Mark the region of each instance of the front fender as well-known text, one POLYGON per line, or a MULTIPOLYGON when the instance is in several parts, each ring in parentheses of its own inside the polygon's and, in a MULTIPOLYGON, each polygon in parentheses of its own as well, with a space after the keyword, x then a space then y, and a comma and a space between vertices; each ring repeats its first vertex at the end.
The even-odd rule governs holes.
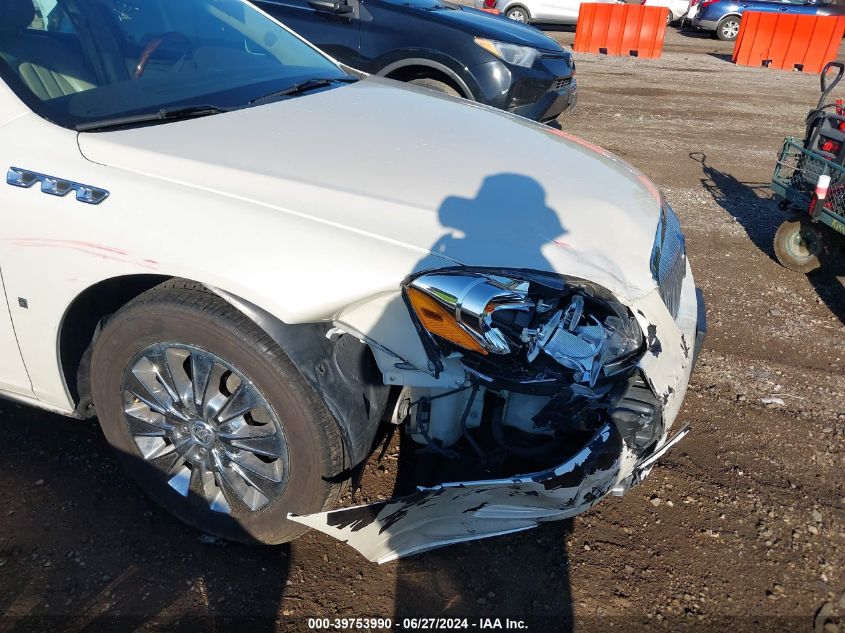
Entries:
POLYGON ((443 73, 458 85, 465 98, 475 100, 480 92, 480 87, 465 65, 456 59, 441 52, 424 49, 404 50, 393 51, 377 60, 372 66, 380 69, 374 74, 387 77, 401 69, 415 67, 424 67, 443 73))
POLYGON ((286 324, 262 308, 221 289, 209 288, 252 320, 270 336, 293 362, 309 384, 322 398, 333 415, 340 428, 349 465, 355 468, 368 457, 387 404, 389 391, 369 347, 353 336, 337 332, 330 323, 286 324))

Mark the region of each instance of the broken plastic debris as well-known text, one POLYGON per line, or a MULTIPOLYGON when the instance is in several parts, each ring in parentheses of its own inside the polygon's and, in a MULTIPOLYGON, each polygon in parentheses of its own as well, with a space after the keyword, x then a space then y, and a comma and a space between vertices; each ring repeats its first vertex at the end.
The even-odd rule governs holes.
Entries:
POLYGON ((605 339, 605 329, 600 325, 578 326, 573 333, 563 327, 559 327, 543 347, 542 350, 562 366, 575 370, 575 380, 594 385, 598 377, 597 365, 596 361, 605 339))
POLYGON ((633 319, 627 319, 616 316, 608 316, 603 324, 594 316, 589 316, 590 324, 579 325, 584 315, 584 297, 575 294, 566 308, 555 313, 542 327, 536 330, 524 329, 522 339, 528 343, 528 361, 532 363, 541 350, 561 365, 573 370, 575 381, 594 387, 603 369, 608 376, 614 373, 606 366, 638 350, 643 342, 639 327, 633 319))
POLYGON ((577 325, 580 321, 583 313, 584 303, 583 297, 579 295, 575 295, 564 313, 562 319, 563 323, 563 327, 570 331, 574 331, 577 325))

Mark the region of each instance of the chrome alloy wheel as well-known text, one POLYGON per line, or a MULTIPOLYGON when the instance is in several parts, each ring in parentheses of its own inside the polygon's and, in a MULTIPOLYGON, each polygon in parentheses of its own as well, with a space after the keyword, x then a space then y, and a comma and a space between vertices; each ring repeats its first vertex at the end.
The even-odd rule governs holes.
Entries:
POLYGON ((176 343, 156 343, 142 350, 129 362, 121 384, 125 422, 141 455, 167 475, 169 486, 185 497, 192 493, 203 499, 213 511, 231 514, 233 504, 241 503, 256 512, 282 493, 287 483, 289 471, 288 446, 280 423, 269 404, 256 387, 236 368, 211 352, 193 346, 176 343))
POLYGON ((722 34, 726 40, 732 40, 736 38, 739 32, 740 24, 738 20, 729 20, 722 25, 722 34))
POLYGON ((511 19, 520 23, 528 23, 528 17, 522 9, 518 8, 514 8, 507 13, 507 17, 511 19))

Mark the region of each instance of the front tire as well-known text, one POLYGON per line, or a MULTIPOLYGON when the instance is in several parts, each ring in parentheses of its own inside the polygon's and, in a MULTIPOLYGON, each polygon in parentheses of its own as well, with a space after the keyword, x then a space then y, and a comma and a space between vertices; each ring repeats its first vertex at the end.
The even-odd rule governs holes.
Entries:
POLYGON ((306 529, 286 519, 288 512, 303 514, 327 510, 339 497, 341 485, 333 482, 345 468, 340 430, 320 397, 311 389, 292 362, 258 325, 200 284, 170 280, 135 299, 111 317, 103 327, 93 349, 91 365, 92 394, 101 427, 128 473, 151 498, 186 523, 224 539, 275 544, 291 541, 306 529))
POLYGON ((816 226, 807 220, 803 219, 785 220, 780 226, 775 234, 773 246, 778 261, 786 268, 795 272, 808 273, 819 268, 826 255, 826 245, 824 233, 816 226))
POLYGON ((429 78, 419 78, 409 81, 411 84, 439 92, 453 96, 458 97, 462 96, 454 87, 440 80, 429 78))
POLYGON ((725 16, 717 23, 716 30, 716 36, 723 41, 735 41, 738 35, 740 26, 740 18, 737 16, 725 16))

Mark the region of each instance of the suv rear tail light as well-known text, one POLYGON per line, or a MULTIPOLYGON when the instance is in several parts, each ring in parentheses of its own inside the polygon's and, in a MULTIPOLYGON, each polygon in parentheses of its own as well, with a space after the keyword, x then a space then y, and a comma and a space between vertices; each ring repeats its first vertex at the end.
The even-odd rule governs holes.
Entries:
POLYGON ((483 5, 485 9, 494 9, 496 4, 496 0, 483 0, 483 5))

